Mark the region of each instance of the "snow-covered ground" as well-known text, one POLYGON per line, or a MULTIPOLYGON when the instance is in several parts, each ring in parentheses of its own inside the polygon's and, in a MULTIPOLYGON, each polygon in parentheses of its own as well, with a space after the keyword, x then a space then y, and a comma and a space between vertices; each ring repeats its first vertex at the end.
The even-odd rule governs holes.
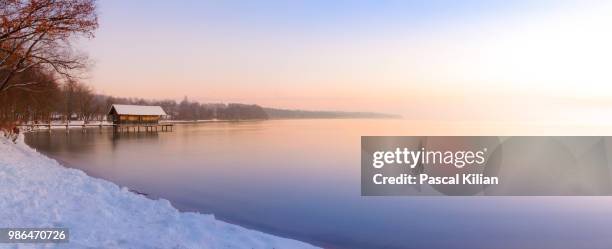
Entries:
POLYGON ((55 244, 0 244, 1 248, 174 248, 316 248, 306 243, 274 236, 216 220, 214 216, 196 213, 180 212, 166 200, 152 200, 107 181, 90 177, 80 170, 66 168, 29 147, 23 141, 23 136, 19 137, 16 145, 0 135, 0 228, 69 228, 71 242, 55 244))

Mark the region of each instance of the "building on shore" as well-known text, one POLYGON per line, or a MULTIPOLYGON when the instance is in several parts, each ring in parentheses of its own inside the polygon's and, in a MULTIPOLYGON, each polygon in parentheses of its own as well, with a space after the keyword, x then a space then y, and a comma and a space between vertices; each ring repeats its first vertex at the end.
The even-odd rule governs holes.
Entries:
POLYGON ((114 122, 112 123, 116 125, 125 124, 136 124, 134 125, 143 124, 143 125, 150 124, 158 124, 160 120, 163 116, 167 116, 166 112, 159 106, 128 105, 113 104, 110 109, 108 113, 108 120, 114 122))

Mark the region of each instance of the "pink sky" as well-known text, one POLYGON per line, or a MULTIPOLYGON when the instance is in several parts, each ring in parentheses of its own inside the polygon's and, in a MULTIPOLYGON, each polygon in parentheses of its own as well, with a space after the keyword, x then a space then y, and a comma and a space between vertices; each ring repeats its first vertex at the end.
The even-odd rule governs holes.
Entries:
MULTIPOLYGON (((94 63, 88 80, 98 92, 115 96, 181 100, 184 96, 203 102, 233 102, 252 103, 273 107, 321 110, 372 111, 394 113, 417 119, 499 119, 524 118, 563 119, 569 109, 582 114, 581 108, 588 108, 588 119, 600 116, 611 104, 606 100, 612 93, 612 77, 609 72, 609 60, 612 56, 612 35, 607 31, 612 25, 612 4, 597 1, 520 3, 515 6, 455 6, 445 9, 438 6, 425 6, 422 14, 410 12, 412 6, 390 6, 371 11, 343 8, 316 16, 288 5, 279 7, 273 4, 260 11, 215 3, 157 2, 138 8, 122 7, 125 2, 105 0, 99 2, 100 28, 95 39, 80 43, 94 63), (403 7, 415 17, 405 19, 402 11, 392 11, 403 7)), ((314 13, 326 6, 309 6, 314 13)))

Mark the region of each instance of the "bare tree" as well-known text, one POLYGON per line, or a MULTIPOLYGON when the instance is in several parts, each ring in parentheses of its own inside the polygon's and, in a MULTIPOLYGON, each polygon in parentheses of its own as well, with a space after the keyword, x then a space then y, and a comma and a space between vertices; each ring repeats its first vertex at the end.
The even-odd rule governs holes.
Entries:
POLYGON ((92 88, 85 84, 77 83, 75 90, 75 101, 77 114, 81 120, 87 122, 92 119, 98 110, 96 105, 94 101, 94 96, 92 88))
POLYGON ((29 87, 28 92, 18 88, 14 88, 5 92, 0 92, 0 120, 10 121, 15 120, 27 121, 30 120, 49 120, 51 117, 51 113, 55 111, 57 103, 60 99, 60 90, 58 85, 52 76, 35 70, 31 70, 15 76, 17 81, 36 81, 41 83, 29 87))
POLYGON ((98 27, 97 16, 95 12, 95 0, 0 0, 0 92, 5 92, 12 88, 28 89, 29 87, 41 83, 36 81, 22 82, 15 80, 17 75, 31 69, 53 72, 67 78, 74 76, 74 71, 85 67, 84 57, 75 54, 72 50, 70 44, 71 38, 79 35, 89 38, 93 37, 93 31, 98 27))
POLYGON ((64 118, 67 121, 72 120, 72 116, 75 112, 76 106, 76 94, 77 82, 73 80, 69 80, 69 81, 62 85, 61 93, 62 99, 62 110, 64 118))

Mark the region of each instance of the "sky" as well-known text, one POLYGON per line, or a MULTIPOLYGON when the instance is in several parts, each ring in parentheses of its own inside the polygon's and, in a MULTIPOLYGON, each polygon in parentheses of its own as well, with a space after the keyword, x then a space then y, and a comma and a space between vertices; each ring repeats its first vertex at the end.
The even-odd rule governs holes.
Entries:
POLYGON ((154 99, 188 99, 204 102, 242 102, 282 108, 317 110, 374 111, 399 114, 412 119, 443 120, 494 120, 612 122, 604 117, 612 106, 612 73, 610 60, 612 52, 612 1, 361 1, 197 1, 136 1, 98 0, 99 27, 94 39, 79 42, 79 48, 89 55, 93 64, 86 80, 100 93, 118 96, 154 99))

